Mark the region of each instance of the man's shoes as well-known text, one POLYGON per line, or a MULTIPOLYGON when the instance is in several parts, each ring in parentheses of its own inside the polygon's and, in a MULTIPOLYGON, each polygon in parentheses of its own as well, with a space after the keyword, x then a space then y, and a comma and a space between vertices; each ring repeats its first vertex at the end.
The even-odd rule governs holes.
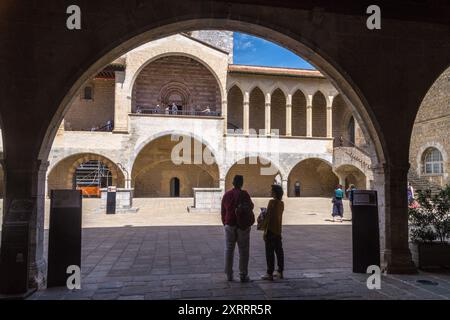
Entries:
POLYGON ((263 280, 273 281, 273 275, 270 274, 266 274, 260 278, 263 280))
POLYGON ((276 271, 274 276, 279 279, 284 279, 283 271, 276 271))
POLYGON ((242 283, 246 283, 251 281, 249 277, 247 276, 241 276, 240 278, 240 282, 242 283))

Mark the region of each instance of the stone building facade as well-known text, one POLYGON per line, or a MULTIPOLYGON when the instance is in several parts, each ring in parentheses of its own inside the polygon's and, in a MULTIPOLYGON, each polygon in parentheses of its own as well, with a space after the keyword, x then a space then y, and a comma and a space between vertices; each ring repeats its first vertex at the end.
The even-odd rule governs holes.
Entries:
MULTIPOLYGON (((179 34, 147 43, 129 52, 109 65, 83 87, 78 96, 74 98, 56 137, 50 154, 47 178, 47 189, 78 187, 79 176, 90 165, 100 162, 110 169, 109 177, 102 183, 134 188, 135 197, 193 197, 193 188, 229 188, 234 174, 243 174, 246 182, 244 187, 254 196, 270 197, 270 185, 276 181, 282 184, 287 196, 298 196, 295 185, 300 185, 300 197, 331 196, 336 184, 354 184, 361 189, 372 187, 373 174, 371 169, 370 142, 363 134, 354 111, 328 79, 318 71, 294 69, 236 65, 232 63, 233 33, 220 31, 200 31, 187 34, 179 34), (173 154, 181 145, 185 148, 177 155, 190 160, 174 164, 173 154), (204 163, 205 154, 213 159, 212 163, 204 163), (195 158, 198 150, 203 161, 195 158), (173 103, 177 106, 176 112, 171 110, 173 103)), ((87 176, 96 174, 94 170, 88 171, 87 176)))
POLYGON ((450 183, 449 173, 450 169, 449 154, 450 156, 450 140, 448 135, 450 127, 450 68, 448 68, 436 81, 431 87, 424 99, 417 115, 413 130, 410 148, 410 164, 409 179, 416 189, 424 189, 429 188, 433 190, 446 184, 450 183))

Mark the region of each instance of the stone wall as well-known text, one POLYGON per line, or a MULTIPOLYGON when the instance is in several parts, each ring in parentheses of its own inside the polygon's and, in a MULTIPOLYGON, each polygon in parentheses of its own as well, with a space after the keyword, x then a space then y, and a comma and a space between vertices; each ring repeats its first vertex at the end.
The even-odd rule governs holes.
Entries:
POLYGON ((83 99, 83 90, 75 97, 64 119, 65 130, 83 130, 81 131, 87 130, 88 131, 95 127, 101 127, 106 125, 107 121, 114 121, 114 91, 115 85, 114 80, 95 79, 86 84, 93 87, 93 100, 87 100, 83 99))
POLYGON ((193 188, 206 188, 219 187, 218 178, 218 171, 216 171, 214 176, 213 176, 201 166, 190 164, 175 165, 172 161, 167 161, 144 168, 140 173, 140 174, 134 177, 134 197, 171 197, 170 189, 171 179, 174 178, 179 178, 179 187, 180 197, 193 197, 193 188))
POLYGON ((432 86, 426 95, 417 114, 412 134, 410 149, 410 170, 415 171, 416 175, 423 179, 442 186, 450 182, 449 176, 450 168, 450 164, 448 156, 450 153, 450 141, 449 137, 450 131, 450 67, 440 76, 432 86), (437 148, 442 154, 444 161, 444 174, 440 175, 425 175, 422 170, 422 164, 424 152, 430 147, 437 148))
POLYGON ((229 53, 229 63, 233 63, 233 49, 234 45, 233 41, 234 37, 233 36, 235 32, 231 31, 205 30, 196 31, 190 32, 190 36, 194 38, 198 39, 209 44, 213 46, 229 53))

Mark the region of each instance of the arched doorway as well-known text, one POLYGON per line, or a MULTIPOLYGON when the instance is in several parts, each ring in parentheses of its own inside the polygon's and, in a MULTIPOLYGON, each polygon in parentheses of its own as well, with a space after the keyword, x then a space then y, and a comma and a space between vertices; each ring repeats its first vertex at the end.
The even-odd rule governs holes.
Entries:
POLYGON ((179 178, 175 177, 170 180, 170 196, 173 197, 179 197, 180 195, 180 182, 179 178))

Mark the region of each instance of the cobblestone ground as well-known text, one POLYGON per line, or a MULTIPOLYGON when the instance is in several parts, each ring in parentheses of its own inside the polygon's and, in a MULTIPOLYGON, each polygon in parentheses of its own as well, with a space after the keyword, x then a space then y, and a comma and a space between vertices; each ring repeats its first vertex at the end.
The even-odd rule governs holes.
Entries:
MULTIPOLYGON (((244 284, 237 281, 226 282, 223 272, 223 232, 218 214, 186 214, 186 206, 192 203, 192 199, 136 199, 135 204, 141 210, 132 214, 105 215, 98 211, 98 200, 83 201, 82 290, 72 291, 62 288, 55 288, 39 291, 28 299, 450 299, 450 274, 420 273, 416 275, 394 275, 382 276, 381 290, 369 290, 366 285, 367 275, 351 273, 351 226, 349 221, 334 223, 329 221, 330 199, 287 199, 283 242, 286 258, 285 279, 272 282, 258 280, 265 271, 264 245, 260 231, 252 230, 251 245, 250 276, 254 281, 244 284)), ((254 199, 257 206, 264 206, 268 199, 254 199)), ((235 261, 235 272, 237 277, 237 261, 235 261)))

